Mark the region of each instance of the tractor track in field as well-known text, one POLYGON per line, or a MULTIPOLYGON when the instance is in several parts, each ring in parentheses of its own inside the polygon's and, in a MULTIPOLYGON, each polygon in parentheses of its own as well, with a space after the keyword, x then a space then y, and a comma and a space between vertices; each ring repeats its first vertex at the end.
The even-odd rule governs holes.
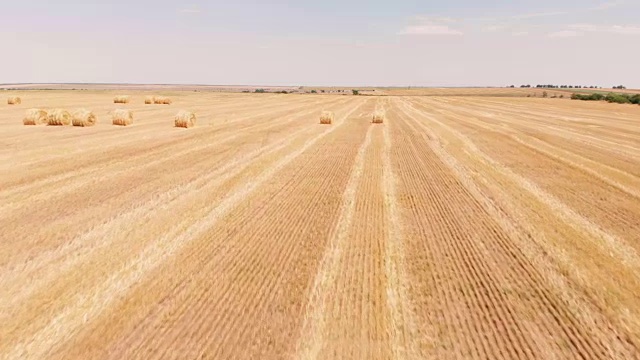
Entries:
MULTIPOLYGON (((455 109, 456 113, 468 115, 472 118, 481 118, 500 121, 505 118, 511 120, 505 126, 513 128, 522 133, 544 139, 547 138, 564 148, 570 149, 576 153, 587 155, 594 160, 605 159, 602 163, 609 163, 613 161, 623 169, 633 172, 635 176, 640 176, 640 171, 637 167, 630 152, 638 153, 639 149, 637 145, 640 138, 622 139, 618 137, 605 138, 603 133, 589 134, 589 127, 584 124, 574 125, 569 132, 565 127, 568 122, 561 119, 558 114, 548 113, 540 113, 532 114, 502 107, 484 108, 482 104, 465 104, 455 103, 445 106, 450 109, 455 109), (491 110, 491 112, 482 111, 482 109, 491 110), (556 122, 546 119, 550 118, 556 122)), ((612 123, 610 121, 602 123, 602 126, 612 123)))
MULTIPOLYGON (((180 164, 184 159, 197 158, 203 162, 220 161, 237 151, 240 146, 254 146, 250 139, 256 135, 266 132, 268 136, 273 133, 280 133, 301 127, 300 120, 310 116, 313 112, 305 111, 285 117, 266 126, 259 124, 249 126, 240 132, 232 132, 219 139, 210 137, 210 134, 198 134, 196 138, 181 139, 174 144, 181 148, 163 146, 148 154, 141 154, 133 160, 129 160, 125 157, 118 162, 114 162, 85 170, 79 173, 77 171, 67 172, 55 177, 35 181, 24 187, 13 190, 14 196, 5 193, 6 199, 4 206, 0 207, 0 211, 9 214, 10 210, 15 217, 24 216, 16 210, 37 216, 37 209, 42 208, 42 203, 56 197, 63 200, 84 187, 89 187, 91 191, 105 182, 107 187, 134 190, 125 185, 115 186, 110 179, 114 178, 125 183, 129 181, 123 175, 130 173, 137 174, 130 169, 134 168, 138 174, 158 173, 164 168, 181 168, 180 164), (31 208, 25 208, 22 203, 27 191, 41 191, 37 196, 29 196, 31 208), (205 152, 213 156, 202 159, 199 155, 205 152), (57 191, 43 191, 52 187, 60 189, 57 191), (108 171, 105 175, 96 178, 96 174, 108 171)), ((78 195, 85 196, 91 192, 83 191, 78 195)), ((101 196, 109 198, 108 194, 100 191, 101 196)))
MULTIPOLYGON (((564 138, 557 140, 541 133, 540 127, 536 128, 523 121, 517 121, 513 118, 504 118, 493 116, 487 117, 475 110, 460 106, 455 109, 455 116, 460 122, 479 127, 490 132, 504 134, 532 150, 536 151, 572 166, 577 167, 593 176, 597 177, 613 186, 615 186, 633 196, 638 197, 638 192, 635 188, 639 187, 640 177, 611 165, 611 158, 602 161, 602 152, 598 156, 584 155, 588 150, 584 147, 571 146, 571 139, 564 138)), ((434 108, 435 111, 444 115, 453 116, 453 109, 434 108)))
POLYGON ((39 321, 30 324, 39 328, 30 341, 17 343, 9 353, 18 356, 26 355, 37 356, 50 348, 59 346, 62 340, 68 338, 77 331, 80 324, 85 323, 91 318, 97 316, 103 311, 103 307, 116 301, 120 295, 117 289, 125 290, 140 280, 140 276, 151 271, 189 244, 189 240, 202 235, 210 228, 221 219, 248 195, 255 191, 258 186, 271 178, 281 169, 305 151, 313 146, 321 139, 339 128, 345 119, 341 122, 305 141, 303 145, 290 152, 273 164, 264 173, 259 173, 251 185, 241 186, 232 193, 225 196, 218 205, 205 213, 195 224, 187 220, 175 226, 161 237, 142 250, 134 259, 124 264, 120 271, 112 273, 105 281, 101 283, 91 291, 91 296, 86 297, 81 292, 71 299, 48 324, 39 325, 39 321))
MULTIPOLYGON (((98 157, 94 154, 90 157, 76 156, 72 153, 59 156, 62 160, 66 160, 68 164, 54 161, 55 157, 48 159, 52 164, 47 168, 35 163, 38 167, 34 169, 24 166, 30 164, 21 164, 31 172, 28 184, 19 185, 26 180, 20 177, 17 184, 7 183, 3 185, 2 196, 8 196, 14 193, 30 190, 36 186, 44 186, 53 182, 72 179, 77 176, 82 176, 91 174, 109 167, 130 161, 132 151, 130 147, 124 147, 114 151, 105 152, 98 157), (51 171, 56 173, 55 178, 50 176, 51 171)), ((160 156, 176 156, 181 155, 185 156, 197 149, 190 148, 179 149, 185 145, 185 140, 194 141, 212 140, 212 135, 220 133, 226 135, 233 134, 237 136, 242 135, 241 131, 254 131, 266 127, 264 123, 251 124, 250 120, 266 116, 273 109, 265 108, 255 115, 241 117, 218 128, 210 129, 198 129, 194 132, 189 133, 185 132, 179 136, 165 139, 157 143, 153 143, 142 148, 136 148, 135 159, 137 161, 156 158, 160 156), (236 124, 245 125, 239 129, 236 124)), ((132 132, 128 132, 126 137, 119 133, 114 136, 130 143, 138 141, 149 130, 140 126, 131 128, 132 132)), ((305 113, 309 105, 297 106, 275 111, 269 115, 275 118, 285 114, 290 118, 295 114, 305 113)), ((113 144, 109 143, 111 147, 127 145, 126 143, 120 144, 113 144)), ((83 153, 90 152, 92 148, 82 148, 83 153)), ((100 141, 109 142, 109 138, 100 137, 100 141)), ((276 125, 281 125, 284 121, 275 121, 276 125)), ((91 142, 96 143, 95 138, 91 142)))
MULTIPOLYGON (((427 247, 434 258, 429 262, 439 264, 433 271, 442 271, 446 268, 462 277, 459 282, 465 303, 470 312, 462 317, 473 327, 453 340, 448 345, 454 347, 472 339, 479 341, 460 348, 461 355, 474 357, 545 358, 556 355, 579 355, 584 358, 607 358, 607 349, 601 341, 580 330, 584 328, 572 313, 563 307, 545 285, 543 278, 511 240, 470 194, 457 193, 447 193, 447 188, 461 190, 465 188, 454 184, 458 181, 446 168, 446 153, 442 153, 428 127, 417 119, 411 110, 401 109, 405 121, 404 125, 409 127, 407 134, 426 132, 426 140, 434 154, 420 156, 423 167, 430 176, 443 175, 432 180, 421 180, 426 192, 431 188, 443 188, 424 195, 439 200, 434 215, 439 216, 441 220, 432 219, 423 229, 426 239, 444 237, 439 246, 427 247), (441 161, 438 170, 424 161, 430 158, 441 161), (483 342, 476 336, 469 335, 475 332, 487 336, 483 342), (487 327, 489 319, 500 320, 492 326, 487 327), (540 334, 555 334, 555 338, 543 338, 540 334), (464 229, 473 229, 473 235, 463 233, 464 229), (443 259, 448 259, 451 264, 443 265, 443 259), (441 229, 435 226, 442 221, 441 229), (453 203, 460 211, 453 210, 453 203)), ((444 288, 451 286, 450 274, 434 275, 432 287, 444 282, 444 288)), ((451 318, 456 311, 445 309, 441 319, 455 324, 462 319, 451 318)), ((439 304, 450 302, 449 306, 456 306, 450 295, 445 292, 440 294, 443 299, 436 300, 439 304)), ((414 204, 415 208, 431 202, 418 200, 414 204)), ((448 330, 454 332, 462 331, 454 326, 448 330)), ((430 218, 428 214, 419 218, 430 218)))
POLYGON ((551 209, 566 223, 571 224, 582 231, 603 242, 603 250, 614 253, 626 265, 636 269, 640 266, 640 259, 634 249, 617 237, 607 232, 597 225, 593 223, 591 219, 581 215, 561 201, 555 196, 542 188, 528 178, 517 173, 497 161, 482 151, 467 137, 462 134, 458 131, 432 117, 428 118, 441 126, 458 138, 468 151, 480 157, 494 168, 512 179, 513 182, 523 189, 535 195, 539 200, 547 205, 551 209))
POLYGON ((222 167, 204 176, 197 177, 188 182, 173 188, 154 197, 149 201, 131 207, 131 210, 119 214, 105 223, 79 235, 65 243, 63 247, 56 247, 49 251, 41 251, 36 255, 19 262, 20 268, 3 268, 0 280, 5 286, 10 299, 0 299, 6 303, 10 301, 18 303, 40 286, 49 283, 60 274, 73 269, 78 263, 82 263, 87 257, 97 250, 110 246, 110 242, 101 239, 115 234, 118 229, 125 228, 132 226, 142 218, 149 218, 152 211, 159 206, 169 207, 173 203, 182 201, 190 195, 207 188, 221 184, 238 175, 254 161, 260 158, 284 149, 300 135, 309 131, 305 129, 300 129, 267 146, 228 160, 222 167), (43 277, 37 273, 56 263, 59 271, 43 277), (72 262, 57 263, 69 257, 73 253, 72 262), (24 285, 24 278, 35 278, 36 280, 24 285), (91 248, 86 246, 92 244, 91 248))
MULTIPOLYGON (((495 160, 493 164, 497 167, 508 167, 557 199, 556 202, 560 208, 568 207, 572 217, 576 219, 580 216, 594 223, 587 226, 603 230, 597 230, 606 240, 616 237, 637 248, 640 237, 640 210, 637 205, 640 181, 632 176, 625 176, 618 171, 613 172, 606 169, 594 169, 576 164, 571 160, 561 156, 563 150, 557 149, 553 152, 530 145, 521 146, 523 141, 513 137, 512 133, 507 134, 499 130, 494 131, 487 125, 479 124, 475 121, 455 116, 450 111, 433 110, 455 120, 459 129, 467 132, 474 143, 495 160), (540 168, 553 172, 553 176, 540 172, 540 168), (482 131, 483 137, 476 136, 480 128, 482 131), (585 194, 588 194, 589 201, 585 201, 585 194), (615 175, 619 179, 612 179, 615 175)), ((585 220, 579 219, 575 222, 586 224, 585 220)))
POLYGON ((16 120, 25 108, 9 107, 0 116, 0 228, 0 359, 374 359, 506 359, 640 359, 640 162, 638 107, 547 99, 432 96, 362 96, 174 93, 174 106, 143 106, 137 101, 122 105, 108 103, 110 94, 32 92, 24 102, 44 107, 91 108, 101 120, 116 106, 136 111, 136 125, 118 128, 103 123, 87 128, 21 126, 16 120), (193 110, 202 116, 194 129, 174 129, 170 120, 177 108, 193 110), (317 117, 323 109, 336 112, 333 125, 319 125, 317 117), (387 114, 382 124, 371 123, 376 111, 387 114))
MULTIPOLYGON (((112 175, 107 173, 108 177, 96 179, 89 178, 88 181, 100 181, 95 186, 78 193, 66 194, 64 187, 56 203, 73 202, 84 203, 88 209, 98 209, 109 205, 107 209, 119 210, 109 217, 122 216, 122 206, 113 205, 113 201, 127 201, 133 193, 137 199, 152 199, 158 197, 166 191, 166 186, 175 186, 187 180, 196 181, 197 177, 189 178, 182 174, 199 174, 192 169, 200 169, 205 172, 208 167, 214 167, 224 163, 224 155, 227 159, 237 157, 238 150, 246 148, 255 152, 252 148, 257 147, 249 143, 248 147, 239 147, 244 140, 240 137, 237 144, 230 141, 226 146, 225 141, 217 142, 215 147, 222 148, 215 156, 208 156, 204 157, 205 153, 198 152, 187 159, 192 159, 189 167, 184 165, 184 160, 180 158, 176 159, 177 163, 168 162, 163 159, 157 161, 158 170, 162 169, 163 165, 181 169, 173 173, 164 174, 156 180, 158 186, 151 184, 142 191, 127 184, 140 180, 141 176, 145 176, 148 172, 144 163, 134 171, 122 172, 121 177, 115 179, 124 185, 111 181, 104 181, 112 175), (172 177, 180 180, 166 181, 172 177), (89 207, 91 200, 95 203, 89 207)), ((0 223, 4 224, 6 230, 3 236, 7 238, 4 242, 19 241, 20 246, 11 249, 11 252, 2 255, 10 256, 13 261, 21 259, 16 257, 16 253, 20 248, 28 245, 30 249, 37 246, 44 250, 46 236, 42 234, 37 236, 38 244, 26 243, 17 236, 11 233, 13 219, 20 218, 24 216, 35 216, 42 219, 47 216, 46 200, 50 195, 48 191, 42 195, 45 199, 38 202, 38 196, 29 196, 29 203, 35 202, 24 208, 23 203, 18 203, 20 212, 10 211, 2 212, 12 216, 0 218, 0 223)), ((78 226, 78 224, 92 224, 87 220, 91 213, 84 213, 83 219, 70 221, 63 216, 56 214, 56 221, 69 229, 65 232, 66 238, 54 233, 49 246, 68 241, 72 234, 91 230, 91 228, 78 226)), ((97 216, 104 217, 105 211, 93 211, 97 216)), ((294 121, 305 114, 299 114, 291 119, 287 118, 286 121, 294 121)), ((276 126, 282 129, 287 128, 286 124, 278 123, 276 126)), ((273 126, 263 128, 263 131, 272 131, 273 126)), ((19 234, 20 228, 14 228, 14 232, 19 234)), ((74 183, 70 183, 69 187, 75 187, 74 183)), ((46 227, 40 231, 47 232, 46 227)))

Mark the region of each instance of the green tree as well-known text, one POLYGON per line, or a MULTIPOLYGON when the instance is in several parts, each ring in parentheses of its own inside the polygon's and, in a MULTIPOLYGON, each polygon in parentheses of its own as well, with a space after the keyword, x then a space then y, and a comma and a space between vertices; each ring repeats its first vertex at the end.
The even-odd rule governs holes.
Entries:
POLYGON ((356 89, 352 90, 353 95, 359 95, 359 90, 354 90, 356 89))
POLYGON ((609 93, 605 98, 606 101, 612 103, 618 103, 620 104, 631 103, 630 99, 631 98, 622 94, 609 93))

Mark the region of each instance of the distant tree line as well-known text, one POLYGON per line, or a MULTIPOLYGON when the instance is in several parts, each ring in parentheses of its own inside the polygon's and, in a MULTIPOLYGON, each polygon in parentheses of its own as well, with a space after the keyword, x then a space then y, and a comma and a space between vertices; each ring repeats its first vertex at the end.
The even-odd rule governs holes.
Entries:
MULTIPOLYGON (((592 86, 570 85, 563 85, 543 84, 539 84, 535 86, 536 88, 567 89, 600 89, 603 87, 596 86, 592 86)), ((619 86, 614 86, 611 88, 616 89, 626 89, 626 87, 622 85, 617 85, 619 86)), ((529 85, 521 85, 520 88, 530 88, 533 86, 529 85)), ((516 86, 514 85, 510 85, 509 88, 515 88, 516 86)))
MULTIPOLYGON (((578 86, 570 85, 554 85, 550 84, 542 85, 540 84, 535 86, 537 88, 561 89, 583 89, 581 88, 588 89, 597 89, 602 87, 594 86, 584 86, 576 85, 578 86)), ((530 88, 533 86, 529 85, 521 85, 520 88, 530 88)), ((508 87, 511 88, 516 88, 514 87, 516 86, 512 85, 508 87)))
POLYGON ((557 88, 564 89, 570 88, 583 89, 581 88, 588 89, 597 89, 600 87, 596 86, 584 86, 562 85, 537 85, 536 88, 554 88, 559 89, 557 88))

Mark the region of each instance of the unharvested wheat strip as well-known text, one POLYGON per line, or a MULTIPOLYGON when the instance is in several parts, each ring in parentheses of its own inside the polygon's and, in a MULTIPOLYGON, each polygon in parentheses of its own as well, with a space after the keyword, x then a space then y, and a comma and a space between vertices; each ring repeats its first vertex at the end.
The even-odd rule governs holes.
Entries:
POLYGON ((603 241, 602 245, 606 245, 605 250, 611 251, 628 266, 640 274, 640 259, 635 250, 616 237, 606 232, 568 207, 554 196, 543 190, 530 181, 514 172, 491 158, 475 146, 475 144, 464 135, 430 115, 422 113, 424 117, 429 119, 460 139, 468 151, 475 154, 492 166, 498 171, 506 175, 522 188, 532 193, 551 209, 555 212, 567 223, 579 228, 590 235, 588 238, 592 240, 599 239, 603 241))
POLYGON ((392 351, 395 359, 420 359, 417 343, 418 334, 411 303, 407 291, 407 277, 405 269, 405 262, 404 233, 399 217, 399 211, 397 207, 396 188, 397 181, 392 167, 390 155, 392 145, 388 125, 383 130, 384 140, 383 165, 383 177, 382 190, 385 197, 386 212, 388 219, 386 238, 385 268, 387 279, 387 303, 391 316, 391 330, 392 351))
MULTIPOLYGON (((53 182, 60 181, 67 183, 73 177, 86 176, 86 181, 81 182, 76 180, 61 188, 61 191, 55 192, 43 192, 37 195, 33 195, 28 198, 30 202, 40 201, 54 197, 59 196, 63 193, 70 193, 95 180, 94 173, 105 170, 104 166, 97 168, 91 168, 81 171, 61 174, 52 178, 47 178, 13 190, 6 196, 6 200, 4 204, 0 205, 0 212, 4 212, 8 213, 13 210, 18 210, 22 206, 23 197, 19 195, 28 190, 33 194, 33 187, 40 185, 49 188, 53 182), (12 201, 10 195, 14 195, 17 199, 12 201)), ((264 124, 254 124, 242 133, 236 132, 232 133, 229 137, 213 142, 205 142, 199 146, 189 145, 193 140, 183 143, 188 146, 185 150, 177 151, 166 148, 161 148, 160 151, 170 152, 165 156, 159 156, 155 152, 143 157, 138 157, 121 161, 123 169, 119 170, 111 170, 107 175, 100 178, 100 181, 106 181, 110 178, 114 178, 128 172, 133 165, 138 169, 145 168, 150 168, 159 164, 194 153, 198 153, 210 148, 215 148, 244 136, 246 136, 246 132, 260 128, 264 128, 264 124), (133 160, 141 165, 134 165, 130 164, 133 160)), ((314 111, 307 110, 303 113, 283 117, 275 122, 269 123, 265 130, 277 128, 309 115, 314 111)))
POLYGON ((296 358, 305 360, 316 359, 323 346, 325 330, 325 309, 327 298, 333 295, 327 293, 337 277, 338 264, 342 261, 341 256, 350 228, 355 209, 356 190, 362 176, 364 165, 364 156, 371 142, 372 126, 368 130, 364 143, 359 148, 352 171, 343 196, 343 201, 338 222, 333 232, 315 278, 308 303, 307 311, 298 344, 296 348, 296 358))
POLYGON ((162 263, 165 259, 173 256, 181 249, 188 244, 189 240, 199 236, 212 227, 223 217, 239 202, 251 194, 266 181, 322 138, 336 130, 345 122, 344 118, 334 126, 329 128, 308 141, 300 148, 286 156, 243 188, 238 189, 224 200, 204 217, 183 231, 182 226, 178 226, 179 233, 171 232, 146 248, 137 258, 115 273, 106 281, 98 285, 88 297, 80 293, 64 310, 55 315, 45 327, 38 330, 31 339, 15 344, 6 354, 6 358, 41 358, 73 337, 80 326, 99 314, 112 303, 126 294, 127 290, 146 274, 162 263))

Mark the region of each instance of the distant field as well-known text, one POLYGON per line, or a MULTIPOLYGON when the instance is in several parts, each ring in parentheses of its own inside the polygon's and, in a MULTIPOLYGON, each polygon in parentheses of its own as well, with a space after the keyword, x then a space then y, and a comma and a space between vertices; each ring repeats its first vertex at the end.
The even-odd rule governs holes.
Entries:
POLYGON ((548 96, 558 96, 562 95, 566 96, 571 93, 557 89, 518 88, 415 88, 413 89, 381 89, 386 95, 409 96, 466 96, 497 97, 521 97, 532 96, 541 97, 546 90, 548 96))
MULTIPOLYGON (((221 93, 254 92, 260 88, 268 92, 279 92, 284 91, 296 93, 308 93, 314 90, 320 95, 324 94, 343 95, 352 95, 352 90, 359 90, 361 95, 423 96, 470 96, 493 97, 542 97, 543 93, 547 92, 548 96, 560 96, 569 97, 573 93, 597 92, 604 93, 614 92, 623 93, 640 93, 639 89, 627 89, 623 90, 611 89, 550 89, 528 88, 394 88, 346 87, 319 87, 232 85, 157 85, 135 84, 18 84, 14 85, 0 85, 0 89, 24 90, 32 91, 43 90, 72 90, 95 91, 99 93, 103 91, 112 91, 116 93, 124 91, 149 92, 157 91, 168 92, 217 92, 221 93)), ((0 95, 4 92, 0 90, 0 95)))
POLYGON ((280 95, 179 91, 173 89, 0 92, 22 96, 21 105, 0 105, 0 359, 630 359, 637 358, 640 345, 640 106, 539 98, 543 89, 379 89, 390 96, 280 95), (26 108, 90 108, 99 117, 96 127, 22 126, 26 108), (198 113, 198 125, 190 129, 173 128, 173 117, 181 108, 198 113), (118 107, 134 111, 133 126, 112 126, 109 114, 118 107), (151 94, 170 96, 172 105, 144 105, 144 97, 151 94), (322 109, 336 113, 333 125, 318 124, 322 109), (387 111, 383 125, 372 125, 371 118, 375 109, 387 111), (112 104, 115 94, 130 95, 130 104, 112 104))
POLYGON ((640 90, 636 89, 610 89, 605 88, 601 89, 568 89, 575 93, 598 93, 607 94, 613 92, 613 93, 634 94, 639 94, 640 90))

